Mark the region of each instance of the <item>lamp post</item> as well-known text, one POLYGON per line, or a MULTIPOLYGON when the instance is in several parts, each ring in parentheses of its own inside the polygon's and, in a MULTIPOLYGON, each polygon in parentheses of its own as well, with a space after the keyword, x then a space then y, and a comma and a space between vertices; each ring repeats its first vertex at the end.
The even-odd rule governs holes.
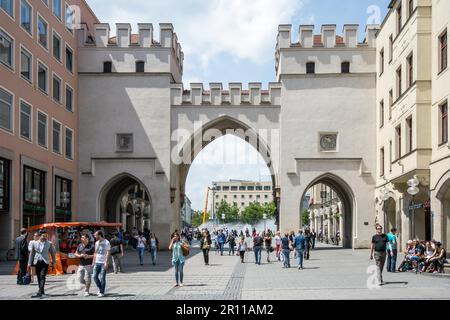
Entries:
POLYGON ((411 239, 415 238, 415 211, 414 196, 418 194, 420 190, 418 187, 420 183, 416 175, 412 178, 413 179, 408 180, 407 184, 408 186, 407 192, 412 196, 411 215, 410 220, 411 218, 411 239))
POLYGON ((225 219, 226 217, 224 213, 223 212, 221 216, 222 220, 222 224, 224 225, 225 223, 225 219))
POLYGON ((264 213, 263 215, 264 225, 264 232, 266 232, 266 224, 267 214, 264 213))
MULTIPOLYGON (((67 208, 67 206, 70 202, 70 193, 68 192, 61 192, 60 196, 62 204, 64 205, 64 208, 67 208)), ((66 212, 64 212, 64 223, 66 220, 66 212)))

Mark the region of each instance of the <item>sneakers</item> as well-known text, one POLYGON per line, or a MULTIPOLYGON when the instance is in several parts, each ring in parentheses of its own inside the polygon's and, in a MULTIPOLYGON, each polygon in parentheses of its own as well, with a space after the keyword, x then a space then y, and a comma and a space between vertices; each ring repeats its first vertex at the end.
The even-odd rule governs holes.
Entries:
POLYGON ((99 298, 101 298, 105 296, 104 294, 100 293, 96 296, 99 298))
POLYGON ((90 293, 86 291, 85 293, 84 291, 84 297, 89 297, 90 295, 90 293))
POLYGON ((184 287, 184 285, 182 283, 178 286, 180 287, 184 287))

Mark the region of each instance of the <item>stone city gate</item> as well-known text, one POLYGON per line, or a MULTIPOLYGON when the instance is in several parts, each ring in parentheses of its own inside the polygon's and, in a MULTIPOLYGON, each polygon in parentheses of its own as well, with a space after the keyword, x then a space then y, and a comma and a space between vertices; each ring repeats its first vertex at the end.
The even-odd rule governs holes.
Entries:
POLYGON ((139 24, 139 33, 132 36, 130 24, 117 24, 117 37, 110 38, 108 24, 98 24, 93 35, 89 37, 87 29, 80 30, 80 102, 79 162, 80 172, 80 219, 87 220, 124 219, 119 204, 123 199, 108 196, 112 190, 136 205, 128 211, 142 213, 146 208, 149 227, 157 233, 163 245, 169 242, 169 234, 179 227, 179 218, 189 166, 201 149, 222 134, 234 134, 253 145, 264 158, 271 172, 279 209, 279 227, 282 232, 296 229, 301 226, 300 212, 303 194, 315 183, 324 183, 333 186, 345 201, 344 246, 357 248, 368 247, 375 220, 374 185, 376 140, 375 135, 375 53, 374 43, 376 27, 368 27, 365 43, 357 43, 355 25, 344 28, 344 37, 336 36, 334 26, 323 26, 321 37, 313 36, 311 27, 301 26, 300 33, 301 44, 291 43, 291 26, 280 26, 277 40, 276 59, 276 83, 270 83, 265 91, 260 83, 250 83, 245 91, 240 83, 230 83, 226 91, 220 83, 211 83, 206 91, 201 84, 192 84, 188 92, 182 86, 183 52, 171 24, 160 24, 160 40, 155 41, 152 24, 139 24), (133 186, 141 192, 120 193, 115 187, 116 181, 125 187, 133 186), (116 203, 114 212, 105 212, 106 200, 116 203), (351 73, 341 73, 341 64, 351 62, 351 73), (104 68, 107 62, 112 68, 104 68))

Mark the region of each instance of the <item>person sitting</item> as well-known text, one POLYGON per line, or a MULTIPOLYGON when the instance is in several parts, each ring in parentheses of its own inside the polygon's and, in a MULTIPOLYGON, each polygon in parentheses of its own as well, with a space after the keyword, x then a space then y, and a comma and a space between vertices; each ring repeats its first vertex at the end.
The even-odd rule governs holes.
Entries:
POLYGON ((419 270, 419 264, 422 260, 423 262, 425 249, 424 247, 419 240, 420 239, 416 239, 415 242, 415 250, 414 254, 409 257, 411 258, 409 258, 412 263, 413 268, 417 271, 419 270))
POLYGON ((411 259, 415 254, 415 246, 413 241, 411 240, 410 239, 407 243, 406 249, 404 253, 405 254, 405 258, 404 259, 400 265, 398 269, 399 272, 403 272, 411 269, 412 263, 411 264, 411 259))
POLYGON ((426 272, 430 264, 430 259, 436 255, 436 250, 435 243, 433 242, 427 241, 425 247, 425 253, 424 260, 419 266, 420 272, 426 272))
POLYGON ((446 257, 446 251, 443 247, 442 249, 442 245, 439 241, 435 243, 436 250, 435 255, 429 259, 430 267, 430 272, 435 273, 444 273, 444 266, 447 262, 446 257))

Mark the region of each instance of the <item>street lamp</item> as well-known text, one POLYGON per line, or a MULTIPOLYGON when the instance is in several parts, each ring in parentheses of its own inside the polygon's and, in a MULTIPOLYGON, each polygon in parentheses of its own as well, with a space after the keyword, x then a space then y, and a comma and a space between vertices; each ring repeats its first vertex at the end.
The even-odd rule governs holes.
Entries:
POLYGON ((224 226, 225 222, 225 217, 226 217, 224 213, 223 212, 221 216, 222 218, 222 223, 224 226))
POLYGON ((265 213, 263 214, 264 226, 264 232, 266 232, 266 224, 267 214, 265 213))
POLYGON ((416 175, 412 178, 413 179, 408 180, 407 184, 408 186, 407 192, 412 196, 411 215, 411 227, 412 235, 411 240, 414 236, 415 239, 415 211, 414 196, 418 194, 420 190, 418 187, 420 183, 416 175))

